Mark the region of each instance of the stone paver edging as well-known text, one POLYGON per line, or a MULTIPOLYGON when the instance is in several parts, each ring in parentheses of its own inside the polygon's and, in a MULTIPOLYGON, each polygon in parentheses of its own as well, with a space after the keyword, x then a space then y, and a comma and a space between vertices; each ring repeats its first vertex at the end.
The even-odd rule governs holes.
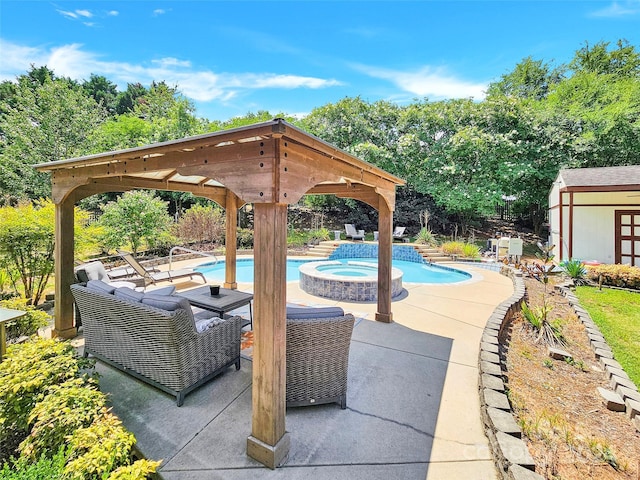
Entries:
POLYGON ((481 412, 486 434, 489 440, 499 475, 504 479, 519 480, 532 480, 544 478, 535 472, 535 462, 522 438, 522 430, 515 420, 513 415, 503 379, 504 359, 508 344, 508 330, 514 316, 519 312, 526 293, 522 272, 503 265, 500 270, 501 274, 509 276, 514 283, 514 294, 497 306, 485 325, 480 347, 479 360, 479 381, 481 412))
MULTIPOLYGON (((506 370, 505 357, 508 349, 509 335, 508 330, 516 313, 520 311, 526 292, 522 272, 503 264, 500 273, 511 278, 514 285, 514 294, 498 306, 488 320, 484 329, 480 347, 479 360, 479 381, 481 412, 486 434, 489 440, 499 475, 505 480, 541 480, 545 478, 535 472, 535 464, 522 437, 522 430, 515 420, 507 395, 503 375, 506 370)), ((626 410, 627 414, 636 427, 640 432, 640 395, 636 387, 615 359, 611 350, 597 327, 585 309, 581 307, 575 294, 570 288, 570 284, 563 284, 558 287, 570 304, 585 327, 595 354, 610 381, 611 390, 602 389, 603 403, 612 405, 612 409, 626 410)))

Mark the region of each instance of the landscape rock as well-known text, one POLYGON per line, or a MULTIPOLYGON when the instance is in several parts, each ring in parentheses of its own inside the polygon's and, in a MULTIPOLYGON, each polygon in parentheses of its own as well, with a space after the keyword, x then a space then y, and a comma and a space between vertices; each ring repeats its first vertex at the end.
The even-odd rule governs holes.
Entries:
POLYGON ((547 347, 548 355, 552 358, 558 360, 565 360, 573 358, 571 354, 562 349, 550 346, 547 347))
POLYGON ((499 346, 497 345, 485 342, 481 342, 481 343, 480 347, 481 351, 485 351, 493 353, 499 354, 499 346))
POLYGON ((485 388, 482 392, 483 399, 485 404, 489 407, 497 408, 502 410, 511 411, 511 407, 508 400, 507 396, 503 393, 490 389, 485 388))
POLYGON ((526 444, 521 440, 502 432, 496 432, 496 438, 499 447, 500 453, 505 460, 511 464, 519 465, 532 471, 535 471, 535 463, 527 448, 526 444))
POLYGON ((614 367, 622 370, 622 366, 615 359, 608 357, 602 357, 598 359, 603 368, 607 368, 609 366, 614 367))
POLYGON ((613 411, 624 412, 626 408, 622 397, 617 393, 607 389, 600 387, 596 387, 599 393, 603 399, 606 406, 609 410, 613 411))
POLYGON ((624 399, 628 399, 627 398, 640 402, 640 392, 637 391, 637 389, 633 389, 629 388, 620 385, 616 388, 615 392, 619 395, 624 399))
POLYGON ((520 439, 522 435, 522 430, 514 418, 511 412, 501 410, 491 407, 487 407, 487 414, 490 420, 491 425, 494 430, 506 433, 520 439))
POLYGON ((613 354, 610 349, 605 350, 605 349, 596 348, 594 352, 596 357, 598 359, 603 357, 613 359, 613 354))
POLYGON ((481 377, 481 384, 482 388, 486 388, 494 390, 504 393, 505 387, 504 383, 502 379, 494 375, 482 374, 481 377))
POLYGON ((633 390, 637 391, 635 383, 631 380, 627 378, 616 376, 618 375, 612 375, 610 379, 610 383, 611 387, 614 391, 620 386, 633 390))
POLYGON ((626 411, 627 409, 627 415, 632 419, 636 418, 636 417, 640 416, 640 402, 637 401, 632 399, 627 398, 625 401, 626 411))
POLYGON ((544 477, 533 471, 516 464, 510 466, 507 472, 507 476, 508 480, 544 480, 544 477))
POLYGON ((485 361, 481 361, 480 364, 480 369, 482 373, 490 374, 491 375, 502 376, 502 371, 500 365, 493 363, 485 361))
POLYGON ((481 350, 480 354, 480 358, 481 360, 497 364, 500 364, 500 358, 498 354, 485 351, 481 350))

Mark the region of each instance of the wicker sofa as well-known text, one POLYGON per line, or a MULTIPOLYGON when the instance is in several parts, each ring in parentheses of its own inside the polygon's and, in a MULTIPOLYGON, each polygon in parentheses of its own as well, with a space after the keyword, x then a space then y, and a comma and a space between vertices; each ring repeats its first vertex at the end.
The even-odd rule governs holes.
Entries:
POLYGON ((286 401, 288 407, 315 405, 326 403, 338 403, 344 410, 347 405, 348 366, 350 343, 355 320, 353 315, 344 313, 341 308, 333 307, 310 308, 304 307, 287 307, 286 356, 286 401))
POLYGON ((188 301, 184 298, 167 295, 144 294, 125 287, 116 289, 101 281, 90 281, 85 285, 71 285, 71 290, 82 317, 85 343, 84 356, 91 355, 115 367, 176 397, 176 404, 181 407, 187 394, 211 379, 233 364, 240 369, 240 338, 243 319, 237 316, 226 319, 210 318, 194 315, 188 301))

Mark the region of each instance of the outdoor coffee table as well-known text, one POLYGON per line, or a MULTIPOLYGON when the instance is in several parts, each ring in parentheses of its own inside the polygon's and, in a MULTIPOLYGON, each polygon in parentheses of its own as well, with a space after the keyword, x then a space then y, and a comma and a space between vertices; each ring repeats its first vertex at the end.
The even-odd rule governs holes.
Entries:
POLYGON ((215 312, 222 318, 225 313, 249 304, 249 323, 252 329, 252 311, 251 302, 253 299, 253 294, 235 290, 220 288, 218 295, 210 295, 210 286, 207 285, 175 294, 188 299, 192 306, 215 312))
POLYGON ((16 319, 21 317, 27 313, 24 311, 14 310, 10 309, 0 308, 0 362, 1 362, 6 353, 6 338, 5 323, 16 319))

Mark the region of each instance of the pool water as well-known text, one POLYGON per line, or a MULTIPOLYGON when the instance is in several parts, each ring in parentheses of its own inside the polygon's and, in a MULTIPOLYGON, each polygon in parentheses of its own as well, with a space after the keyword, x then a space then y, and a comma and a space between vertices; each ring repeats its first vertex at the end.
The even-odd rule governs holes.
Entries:
MULTIPOLYGON (((465 272, 445 267, 440 267, 414 262, 399 260, 393 260, 393 266, 403 271, 403 283, 422 283, 431 284, 454 283, 469 280, 472 276, 465 272)), ((254 271, 254 264, 253 259, 238 259, 236 266, 236 281, 243 283, 253 283, 254 271)), ((225 262, 221 261, 214 265, 205 264, 195 269, 204 274, 209 281, 225 282, 225 262)), ((299 266, 303 263, 319 260, 296 260, 288 259, 287 263, 286 274, 287 281, 299 281, 299 266)), ((346 258, 339 261, 345 264, 352 261, 371 263, 373 268, 377 267, 377 258, 346 258)), ((352 276, 363 275, 363 272, 358 272, 354 269, 349 269, 352 276)), ((349 275, 349 273, 335 273, 339 275, 349 275)), ((372 275, 377 275, 374 270, 372 275)))

